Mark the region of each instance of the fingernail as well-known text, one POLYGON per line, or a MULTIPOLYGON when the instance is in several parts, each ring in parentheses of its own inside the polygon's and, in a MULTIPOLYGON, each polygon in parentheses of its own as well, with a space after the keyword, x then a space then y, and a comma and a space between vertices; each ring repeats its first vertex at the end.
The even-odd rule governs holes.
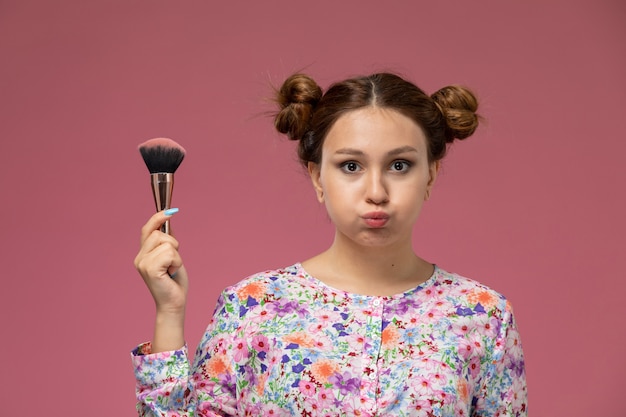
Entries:
POLYGON ((165 209, 164 214, 167 216, 173 216, 171 215, 175 214, 180 210, 177 208, 171 208, 166 210, 165 209))

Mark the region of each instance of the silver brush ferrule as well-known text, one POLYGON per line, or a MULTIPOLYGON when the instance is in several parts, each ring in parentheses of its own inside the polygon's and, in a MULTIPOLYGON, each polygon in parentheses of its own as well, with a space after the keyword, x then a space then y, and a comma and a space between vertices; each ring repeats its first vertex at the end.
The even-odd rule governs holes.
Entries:
MULTIPOLYGON (((174 181, 174 173, 151 173, 151 184, 157 211, 159 211, 171 208, 171 203, 174 181)), ((161 231, 167 234, 170 234, 170 224, 168 219, 161 228, 161 231)))

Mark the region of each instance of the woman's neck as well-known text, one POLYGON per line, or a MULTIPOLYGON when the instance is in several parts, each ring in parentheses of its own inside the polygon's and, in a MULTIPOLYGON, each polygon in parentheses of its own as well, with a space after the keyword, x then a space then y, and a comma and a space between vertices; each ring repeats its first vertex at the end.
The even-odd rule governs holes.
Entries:
POLYGON ((418 257, 413 251, 410 242, 382 247, 366 247, 358 245, 337 235, 335 240, 328 250, 304 262, 303 266, 308 273, 330 286, 342 290, 358 294, 383 296, 397 294, 415 287, 429 278, 433 272, 434 266, 418 257))

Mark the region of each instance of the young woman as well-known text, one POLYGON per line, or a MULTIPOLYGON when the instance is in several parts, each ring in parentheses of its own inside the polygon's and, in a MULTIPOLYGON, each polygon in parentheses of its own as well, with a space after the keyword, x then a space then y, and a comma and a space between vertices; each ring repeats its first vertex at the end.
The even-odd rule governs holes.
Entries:
POLYGON ((156 213, 142 229, 142 245, 135 264, 156 302, 157 315, 153 342, 141 345, 132 353, 136 376, 139 416, 526 416, 526 386, 522 350, 511 308, 505 297, 472 280, 447 272, 414 254, 412 247, 412 229, 435 181, 449 142, 471 136, 478 124, 476 97, 461 86, 446 87, 429 96, 411 83, 395 75, 384 73, 337 82, 324 93, 310 77, 299 74, 287 79, 278 93, 280 108, 275 120, 276 129, 299 142, 299 156, 309 173, 319 201, 324 204, 335 227, 334 242, 325 252, 286 268, 258 273, 224 290, 190 367, 183 335, 183 326, 188 278, 174 238, 158 230, 171 213, 156 213))

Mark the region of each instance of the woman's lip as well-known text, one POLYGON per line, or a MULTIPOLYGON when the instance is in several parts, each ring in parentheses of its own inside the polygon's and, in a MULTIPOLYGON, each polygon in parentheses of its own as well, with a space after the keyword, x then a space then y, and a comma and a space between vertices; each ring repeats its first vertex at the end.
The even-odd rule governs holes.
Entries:
POLYGON ((381 212, 370 212, 362 216, 365 223, 368 227, 375 228, 380 228, 384 227, 389 219, 389 215, 385 213, 381 212))

